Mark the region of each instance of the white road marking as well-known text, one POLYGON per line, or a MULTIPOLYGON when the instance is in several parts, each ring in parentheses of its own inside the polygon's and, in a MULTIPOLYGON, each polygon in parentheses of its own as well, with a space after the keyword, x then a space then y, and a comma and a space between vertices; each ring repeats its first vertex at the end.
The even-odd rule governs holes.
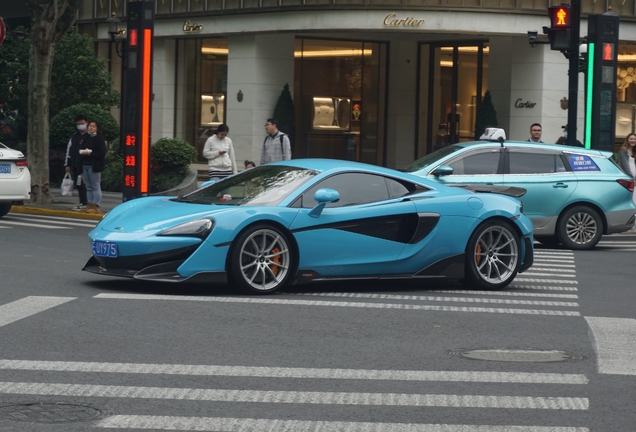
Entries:
POLYGON ((0 327, 30 316, 70 301, 76 299, 76 297, 59 297, 37 296, 31 296, 6 304, 0 306, 0 327))
MULTIPOLYGON (((28 222, 33 222, 50 224, 63 225, 67 225, 85 227, 93 228, 98 224, 83 221, 75 220, 68 218, 64 220, 63 218, 58 218, 54 220, 49 219, 31 218, 27 218, 28 222)), ((14 217, 5 217, 2 219, 0 219, 0 222, 4 222, 5 220, 14 222, 18 222, 25 219, 14 217)))
POLYGON ((536 263, 537 260, 535 260, 535 263, 532 268, 539 267, 549 267, 568 268, 573 268, 577 267, 573 264, 572 265, 568 264, 564 264, 560 263, 556 264, 552 264, 548 262, 542 262, 539 264, 536 263))
POLYGON ((352 432, 589 432, 588 428, 580 427, 493 425, 462 425, 440 424, 393 423, 292 420, 246 418, 194 417, 159 416, 127 415, 114 415, 94 423, 94 427, 131 430, 142 429, 188 431, 192 430, 208 432, 261 432, 265 431, 286 432, 313 432, 320 431, 329 432, 333 431, 352 432))
POLYGON ((375 393, 281 391, 185 388, 146 387, 101 385, 43 383, 11 382, 0 382, 0 393, 11 394, 58 396, 181 400, 230 402, 309 404, 385 406, 452 407, 459 408, 494 408, 517 409, 570 410, 586 410, 590 407, 588 398, 572 397, 549 397, 425 394, 375 393))
POLYGON ((541 256, 542 255, 555 255, 570 256, 574 256, 574 253, 570 251, 549 250, 542 249, 540 250, 535 250, 535 255, 541 256))
POLYGON ((599 374, 636 375, 636 363, 634 359, 636 358, 636 319, 620 318, 590 317, 585 317, 592 331, 594 347, 597 353, 597 362, 599 374))
MULTIPOLYGON (((561 294, 539 293, 516 292, 504 291, 480 291, 458 290, 455 291, 451 290, 436 290, 431 292, 452 294, 475 295, 509 296, 534 297, 561 298, 567 298, 576 299, 580 297, 576 294, 561 294)), ((536 286, 537 289, 548 289, 554 287, 546 287, 536 286)), ((530 287, 536 287, 534 286, 527 286, 530 287)))
MULTIPOLYGON (((566 280, 550 279, 546 279, 538 278, 540 279, 531 278, 527 278, 523 277, 516 277, 513 281, 519 282, 523 282, 546 283, 569 284, 578 284, 578 282, 576 281, 566 280)), ((523 273, 525 277, 526 273, 523 273)))
POLYGON ((600 245, 631 245, 636 246, 636 241, 601 241, 597 244, 600 245))
POLYGON ((464 307, 419 305, 392 303, 372 303, 350 302, 322 301, 296 300, 275 299, 236 297, 206 297, 155 295, 131 294, 109 294, 105 293, 96 295, 94 298, 109 299, 150 300, 189 301, 232 303, 270 304, 283 305, 312 306, 343 307, 383 309, 422 310, 434 311, 488 313, 500 313, 535 315, 568 316, 580 316, 580 312, 572 311, 521 309, 488 308, 472 307, 464 307))
MULTIPOLYGON (((561 287, 557 286, 535 285, 531 285, 517 284, 513 283, 507 288, 514 289, 537 290, 561 291, 578 291, 578 288, 574 287, 561 287)), ((518 277, 515 281, 519 281, 518 277)))
POLYGON ((532 266, 529 270, 532 271, 542 271, 554 273, 558 275, 558 274, 565 273, 576 273, 576 270, 573 269, 561 268, 565 266, 559 265, 554 265, 555 268, 549 266, 545 264, 537 264, 532 266))
POLYGON ((576 275, 574 274, 563 274, 551 272, 552 273, 540 272, 536 272, 531 268, 528 272, 524 272, 524 276, 528 276, 535 277, 540 276, 555 277, 572 278, 576 277, 576 275))
POLYGON ((506 304, 532 305, 549 306, 578 307, 580 305, 576 302, 546 301, 520 300, 494 299, 488 298, 443 297, 427 296, 410 296, 402 295, 380 294, 352 293, 338 293, 333 292, 329 293, 298 293, 292 294, 298 296, 310 296, 352 298, 375 299, 403 300, 420 301, 453 302, 485 303, 506 304))
POLYGON ((297 368, 238 366, 158 364, 79 362, 12 360, 0 360, 0 370, 18 370, 41 371, 97 373, 148 374, 202 376, 219 376, 277 378, 286 378, 356 380, 432 381, 494 383, 566 384, 579 385, 588 383, 587 376, 580 374, 536 373, 522 372, 440 371, 392 370, 339 369, 331 368, 297 368))
POLYGON ((71 227, 59 226, 46 225, 31 223, 16 222, 10 221, 0 220, 0 224, 3 224, 17 226, 23 226, 39 228, 50 229, 72 229, 71 227))

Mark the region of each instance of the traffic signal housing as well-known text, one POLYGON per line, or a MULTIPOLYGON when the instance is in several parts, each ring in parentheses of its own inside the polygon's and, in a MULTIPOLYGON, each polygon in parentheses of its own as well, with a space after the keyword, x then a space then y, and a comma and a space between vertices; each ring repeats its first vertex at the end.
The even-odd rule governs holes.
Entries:
POLYGON ((619 17, 611 12, 601 15, 588 15, 588 35, 587 58, 585 127, 585 147, 610 151, 614 150, 616 115, 616 89, 619 37, 619 17))
POLYGON ((549 28, 544 26, 544 33, 547 34, 550 42, 551 49, 554 50, 564 51, 571 50, 573 41, 572 40, 572 12, 569 4, 561 4, 563 5, 549 7, 549 16, 551 24, 549 28))

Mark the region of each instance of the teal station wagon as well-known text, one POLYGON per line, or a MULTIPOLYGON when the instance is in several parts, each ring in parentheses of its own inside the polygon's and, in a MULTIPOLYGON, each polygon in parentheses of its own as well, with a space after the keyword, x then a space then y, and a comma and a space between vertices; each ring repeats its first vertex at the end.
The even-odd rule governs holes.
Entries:
POLYGON ((519 199, 523 202, 523 213, 533 221, 535 239, 547 245, 561 244, 568 249, 591 249, 598 243, 603 235, 627 231, 634 227, 636 210, 633 200, 634 181, 622 171, 612 159, 612 153, 567 146, 506 140, 502 129, 488 129, 480 141, 452 144, 411 163, 404 171, 446 184, 460 184, 464 183, 511 186, 526 189, 527 193, 519 199))

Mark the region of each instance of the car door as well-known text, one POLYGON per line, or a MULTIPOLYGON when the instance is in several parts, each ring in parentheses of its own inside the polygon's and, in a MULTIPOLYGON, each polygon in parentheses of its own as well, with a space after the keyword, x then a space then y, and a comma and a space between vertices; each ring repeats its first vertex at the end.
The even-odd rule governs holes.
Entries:
POLYGON ((326 277, 383 274, 387 269, 388 264, 396 260, 414 233, 417 226, 417 216, 414 203, 401 197, 392 179, 379 175, 357 172, 347 172, 338 174, 325 179, 312 187, 300 196, 294 205, 300 207, 299 213, 290 228, 298 243, 300 255, 299 270, 312 270, 326 277), (327 204, 318 217, 313 217, 308 214, 317 204, 313 198, 315 192, 322 187, 338 191, 340 198, 339 202, 327 204))
POLYGON ((561 151, 547 150, 521 147, 515 148, 508 147, 506 154, 506 165, 504 177, 504 184, 508 186, 514 186, 523 188, 527 190, 526 194, 520 198, 523 204, 523 213, 532 220, 534 228, 540 228, 555 222, 560 212, 566 205, 569 198, 577 187, 577 179, 575 175, 566 164, 561 151))
POLYGON ((503 169, 502 148, 498 146, 496 147, 470 149, 459 154, 434 168, 428 175, 429 179, 445 184, 482 184, 501 185, 503 182, 503 169), (434 172, 438 167, 444 165, 452 167, 452 174, 435 176, 434 172))

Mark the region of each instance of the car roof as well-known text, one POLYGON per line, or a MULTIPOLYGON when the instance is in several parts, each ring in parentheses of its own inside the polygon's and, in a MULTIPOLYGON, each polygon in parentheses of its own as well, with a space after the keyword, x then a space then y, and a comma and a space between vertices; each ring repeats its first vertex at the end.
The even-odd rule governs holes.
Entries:
MULTIPOLYGON (((582 147, 568 146, 567 145, 543 143, 537 143, 526 141, 507 140, 503 142, 504 147, 525 148, 531 148, 541 150, 562 151, 574 153, 594 155, 595 156, 608 156, 606 155, 612 152, 606 152, 596 149, 586 149, 582 147)), ((455 146, 465 148, 480 147, 499 147, 502 145, 498 142, 480 140, 482 141, 475 141, 452 144, 455 146)))

